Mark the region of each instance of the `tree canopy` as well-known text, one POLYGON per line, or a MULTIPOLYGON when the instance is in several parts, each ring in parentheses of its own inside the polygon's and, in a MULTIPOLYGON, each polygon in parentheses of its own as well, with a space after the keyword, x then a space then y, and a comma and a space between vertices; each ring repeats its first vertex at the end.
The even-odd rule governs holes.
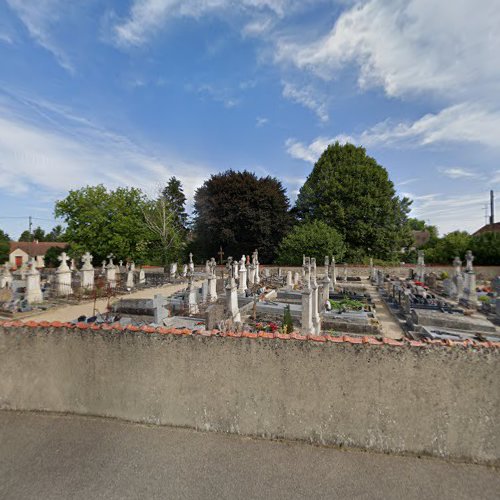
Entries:
POLYGON ((334 256, 338 262, 344 257, 345 249, 345 245, 341 235, 335 229, 330 227, 325 223, 321 221, 316 220, 295 226, 291 232, 284 238, 280 245, 277 262, 286 265, 301 265, 304 254, 311 257, 315 257, 318 263, 322 263, 325 256, 334 256))
POLYGON ((117 258, 123 259, 130 258, 139 262, 145 259, 149 242, 154 239, 144 221, 142 208, 146 202, 143 194, 138 188, 118 188, 114 191, 108 190, 102 185, 85 187, 78 190, 71 191, 65 199, 56 202, 55 215, 63 219, 67 225, 66 238, 71 244, 74 256, 82 255, 86 251, 91 251, 94 256, 94 262, 97 263, 112 253, 117 258))
POLYGON ((195 213, 194 229, 196 238, 194 246, 196 255, 206 258, 216 256, 221 245, 226 256, 238 258, 243 254, 247 254, 258 248, 261 262, 270 262, 274 259, 279 243, 290 227, 289 202, 281 182, 273 177, 258 177, 253 173, 247 171, 239 172, 230 170, 212 176, 196 191, 194 203, 195 213))
POLYGON ((10 247, 9 246, 10 239, 7 233, 0 229, 0 264, 2 264, 8 260, 10 247))
POLYGON ((341 145, 337 142, 328 146, 317 162, 299 193, 294 211, 300 221, 319 220, 336 229, 343 237, 347 246, 347 255, 350 260, 360 260, 366 255, 388 260, 403 247, 411 243, 411 232, 408 223, 408 218, 411 202, 407 197, 401 199, 396 196, 394 186, 389 178, 387 170, 366 154, 365 149, 351 144, 341 145))
POLYGON ((186 197, 184 194, 181 182, 175 177, 171 177, 162 191, 162 195, 166 201, 169 209, 174 215, 174 221, 177 226, 185 230, 187 229, 188 216, 185 209, 186 201, 186 197))

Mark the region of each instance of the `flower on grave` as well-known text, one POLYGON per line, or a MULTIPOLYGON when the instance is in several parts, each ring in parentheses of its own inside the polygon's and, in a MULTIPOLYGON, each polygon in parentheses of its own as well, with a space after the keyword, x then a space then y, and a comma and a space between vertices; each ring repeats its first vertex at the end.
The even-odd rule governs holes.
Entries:
POLYGON ((276 332, 278 329, 279 328, 277 324, 273 322, 270 322, 268 326, 268 327, 272 333, 276 332))

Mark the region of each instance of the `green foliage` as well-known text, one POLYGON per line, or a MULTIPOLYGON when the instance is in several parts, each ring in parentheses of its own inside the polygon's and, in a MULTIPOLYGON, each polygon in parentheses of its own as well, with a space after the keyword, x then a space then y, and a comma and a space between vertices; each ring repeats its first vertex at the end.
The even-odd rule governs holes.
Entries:
POLYGON ((449 278, 449 274, 445 271, 440 273, 440 279, 443 280, 447 279, 449 278))
POLYGON ((187 225, 188 217, 185 209, 186 199, 183 191, 181 182, 175 177, 171 177, 162 192, 162 195, 167 202, 170 209, 174 214, 174 220, 176 225, 180 228, 187 229, 187 225))
POLYGON ((8 261, 9 255, 10 246, 9 245, 10 239, 7 233, 0 229, 0 264, 2 264, 8 261))
POLYGON ((426 248, 434 246, 439 238, 438 231, 437 227, 433 225, 427 225, 426 221, 414 218, 408 218, 408 225, 412 231, 429 231, 429 242, 421 248, 426 248))
POLYGON ((458 256, 464 261, 466 251, 470 249, 472 240, 470 235, 464 231, 455 231, 450 233, 449 233, 435 243, 434 247, 425 250, 425 259, 427 263, 445 264, 448 265, 453 261, 454 257, 458 256))
POLYGON ((284 310, 284 314, 283 321, 282 325, 283 333, 289 333, 293 332, 294 328, 292 316, 290 311, 290 307, 291 306, 287 305, 284 310))
POLYGON ((18 241, 23 242, 29 242, 33 241, 33 239, 31 233, 30 234, 29 230, 26 230, 21 233, 21 234, 18 241))
POLYGON ((348 144, 342 146, 337 142, 328 147, 317 162, 307 180, 300 190, 296 204, 295 211, 299 219, 305 221, 317 219, 323 221, 331 227, 336 229, 343 236, 347 246, 347 255, 350 261, 361 259, 365 254, 384 259, 391 259, 395 252, 411 243, 412 237, 408 221, 408 217, 411 201, 406 198, 401 199, 396 196, 393 183, 389 179, 387 171, 372 158, 367 155, 365 149, 348 144))
POLYGON ((109 191, 102 185, 85 187, 78 190, 71 191, 65 199, 56 202, 55 215, 63 219, 67 226, 66 235, 67 241, 71 242, 73 251, 76 256, 82 255, 85 251, 90 251, 94 256, 94 262, 98 263, 112 253, 119 259, 132 259, 138 262, 143 262, 147 256, 147 245, 154 237, 144 222, 143 209, 146 202, 143 194, 138 188, 119 188, 114 191, 109 191))
POLYGON ((45 235, 45 240, 43 241, 52 242, 61 242, 65 241, 65 237, 64 228, 60 225, 56 225, 50 232, 45 235))
POLYGON ((66 251, 68 254, 69 250, 67 249, 66 249, 58 247, 50 247, 46 252, 44 258, 44 262, 46 267, 50 267, 54 268, 59 266, 60 262, 58 258, 61 254, 62 253, 66 251))
POLYGON ((472 237, 471 246, 471 250, 475 258, 475 265, 500 265, 500 233, 484 233, 480 235, 472 237))
POLYGON ((483 296, 479 296, 478 300, 483 303, 488 304, 491 302, 491 298, 486 295, 481 295, 483 296))
POLYGON ((332 310, 341 311, 360 311, 364 309, 364 305, 362 302, 349 298, 345 296, 341 301, 337 301, 330 299, 330 303, 332 307, 332 310))
POLYGON ((274 259, 277 246, 290 227, 289 202, 281 182, 271 177, 259 178, 253 173, 247 171, 239 172, 229 170, 223 173, 213 175, 196 191, 194 204, 195 212, 194 230, 196 239, 193 246, 197 258, 205 258, 216 256, 221 245, 226 257, 231 256, 239 259, 242 254, 248 254, 258 248, 261 262, 270 262, 274 259))
POLYGON ((345 251, 345 247, 343 239, 337 231, 323 222, 317 220, 296 225, 293 229, 282 241, 279 247, 277 263, 288 265, 301 265, 304 254, 308 256, 316 258, 318 264, 322 264, 325 256, 334 256, 338 262, 343 258, 345 251))
POLYGON ((183 249, 185 243, 187 232, 181 224, 178 211, 172 210, 171 205, 167 199, 161 194, 157 199, 147 201, 142 209, 145 222, 154 238, 150 245, 150 258, 156 262, 160 262, 165 267, 169 262, 178 260, 183 249))

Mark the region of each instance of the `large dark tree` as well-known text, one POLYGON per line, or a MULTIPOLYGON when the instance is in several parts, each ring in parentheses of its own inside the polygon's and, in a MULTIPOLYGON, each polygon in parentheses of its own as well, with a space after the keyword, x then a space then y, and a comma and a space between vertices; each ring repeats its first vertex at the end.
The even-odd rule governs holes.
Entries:
POLYGON ((341 145, 337 142, 327 148, 317 162, 298 195, 295 211, 299 219, 304 221, 317 219, 323 221, 338 231, 343 237, 347 246, 347 256, 351 261, 359 260, 368 255, 384 259, 394 258, 396 252, 411 242, 411 235, 408 223, 408 215, 411 202, 408 198, 401 199, 396 196, 393 183, 389 179, 387 170, 378 164, 376 160, 367 155, 365 149, 349 144, 341 145))
POLYGON ((226 255, 240 259, 242 254, 248 254, 258 248, 261 262, 270 262, 274 259, 280 242, 290 226, 289 203, 285 190, 279 180, 271 177, 259 178, 253 173, 247 171, 239 172, 229 170, 223 173, 212 175, 195 194, 195 221, 196 249, 201 253, 197 257, 206 258, 216 256, 221 245, 226 255))
POLYGON ((2 264, 8 260, 9 254, 9 245, 10 239, 7 233, 0 229, 0 264, 2 264))

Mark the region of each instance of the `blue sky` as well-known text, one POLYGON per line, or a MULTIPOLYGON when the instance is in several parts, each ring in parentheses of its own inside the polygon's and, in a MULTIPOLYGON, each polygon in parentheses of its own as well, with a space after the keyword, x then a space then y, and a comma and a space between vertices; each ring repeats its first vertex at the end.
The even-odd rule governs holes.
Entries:
POLYGON ((226 169, 247 169, 281 178, 292 201, 327 143, 337 140, 363 145, 389 172, 399 194, 413 198, 413 215, 437 224, 442 234, 457 229, 475 230, 483 224, 489 189, 500 191, 500 17, 497 0, 405 0, 87 0, 83 2, 60 0, 0 0, 0 226, 15 238, 26 228, 27 219, 8 218, 32 215, 43 228, 53 227, 53 202, 64 197, 68 190, 91 184, 139 186, 151 194, 173 174, 181 179, 189 199, 208 176, 226 169))

